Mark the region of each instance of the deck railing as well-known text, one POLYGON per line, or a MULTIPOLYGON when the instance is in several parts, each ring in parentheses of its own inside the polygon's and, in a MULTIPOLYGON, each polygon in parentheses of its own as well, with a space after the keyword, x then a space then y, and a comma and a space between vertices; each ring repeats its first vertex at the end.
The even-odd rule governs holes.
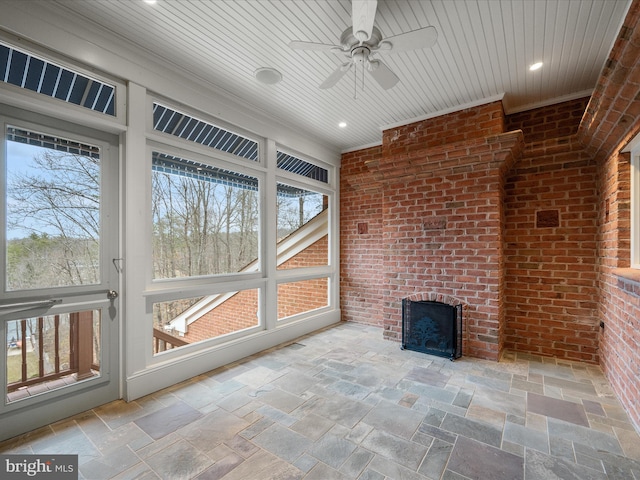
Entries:
POLYGON ((154 345, 154 354, 155 354, 171 349, 190 344, 187 342, 174 336, 170 335, 163 331, 154 327, 153 329, 154 345))
POLYGON ((63 315, 53 315, 53 336, 50 327, 45 331, 45 317, 36 317, 35 332, 27 332, 27 319, 18 320, 19 327, 21 367, 20 379, 7 384, 7 391, 11 392, 38 384, 55 380, 59 378, 75 374, 76 380, 80 380, 94 376, 96 372, 100 370, 99 364, 94 361, 94 311, 75 312, 68 314, 68 341, 64 339, 61 326, 63 315), (29 349, 27 343, 28 339, 32 342, 33 350, 36 354, 37 368, 37 375, 29 374, 29 349), (45 345, 45 339, 48 339, 48 345, 45 345), (35 345, 33 342, 31 338, 35 338, 35 345))

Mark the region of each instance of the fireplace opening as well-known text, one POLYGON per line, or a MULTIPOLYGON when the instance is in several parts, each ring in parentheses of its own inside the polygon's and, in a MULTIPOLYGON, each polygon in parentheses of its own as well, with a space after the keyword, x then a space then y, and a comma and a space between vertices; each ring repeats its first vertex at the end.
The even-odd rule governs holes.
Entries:
POLYGON ((433 301, 414 301, 407 299, 402 300, 402 348, 415 351, 449 358, 453 360, 460 357, 462 353, 462 304, 454 305, 433 301))

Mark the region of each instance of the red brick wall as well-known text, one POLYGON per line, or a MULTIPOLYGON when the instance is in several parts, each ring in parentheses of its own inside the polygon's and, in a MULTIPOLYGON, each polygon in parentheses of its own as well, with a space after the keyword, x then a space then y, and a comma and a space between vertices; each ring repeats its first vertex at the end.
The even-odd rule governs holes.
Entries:
POLYGON ((381 154, 381 146, 345 154, 343 154, 340 175, 340 296, 342 320, 369 324, 382 327, 382 319, 384 275, 382 269, 383 252, 382 237, 383 222, 382 211, 382 185, 375 180, 367 165, 378 160, 381 154))
POLYGON ((598 272, 596 252, 597 216, 596 162, 587 154, 575 135, 588 99, 580 99, 509 116, 506 121, 508 128, 523 130, 526 147, 522 157, 511 171, 507 180, 505 209, 506 261, 505 270, 506 348, 543 355, 598 363, 598 351, 597 278, 598 272))
POLYGON ((588 149, 599 162, 598 191, 598 221, 600 228, 598 239, 598 255, 600 262, 599 288, 600 292, 599 315, 605 326, 601 333, 600 344, 601 365, 615 392, 636 425, 640 429, 640 302, 640 271, 629 269, 630 261, 630 155, 621 151, 632 138, 640 132, 640 1, 634 0, 594 92, 579 130, 579 136, 588 149))
POLYGON ((326 306, 328 305, 328 278, 315 279, 278 284, 278 320, 283 318, 326 306))
MULTIPOLYGON (((258 319, 258 289, 240 291, 189 325, 188 330, 183 339, 188 342, 192 343, 230 333, 257 325, 258 319)), ((278 288, 278 318, 314 309, 327 305, 327 278, 281 284, 278 288)), ((314 266, 328 263, 328 239, 326 235, 283 264, 282 268, 297 268, 307 266, 314 266), (319 259, 323 259, 319 264, 319 259)))
POLYGON ((188 330, 183 339, 189 343, 193 343, 230 333, 254 326, 258 325, 258 289, 244 290, 239 292, 215 308, 211 310, 197 320, 188 325, 188 330))

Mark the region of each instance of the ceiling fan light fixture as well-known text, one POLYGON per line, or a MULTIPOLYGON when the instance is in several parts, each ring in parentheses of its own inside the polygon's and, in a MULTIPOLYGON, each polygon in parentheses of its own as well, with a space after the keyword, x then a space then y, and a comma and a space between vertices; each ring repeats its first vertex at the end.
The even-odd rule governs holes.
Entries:
POLYGON ((273 68, 269 67, 262 67, 255 70, 254 75, 257 81, 263 84, 270 85, 276 84, 280 82, 283 78, 281 73, 277 70, 273 68))

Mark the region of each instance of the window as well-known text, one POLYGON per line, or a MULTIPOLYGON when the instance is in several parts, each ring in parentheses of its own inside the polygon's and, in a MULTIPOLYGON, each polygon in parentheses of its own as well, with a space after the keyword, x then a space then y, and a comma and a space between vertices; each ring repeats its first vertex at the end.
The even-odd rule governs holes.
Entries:
POLYGON ((328 265, 328 196, 305 188, 297 187, 283 183, 278 183, 277 187, 278 269, 287 269, 328 265))
POLYGON ((153 303, 154 330, 154 345, 153 349, 154 355, 170 350, 203 341, 225 336, 259 326, 258 305, 259 289, 244 290, 200 297, 153 303))
POLYGON ((322 278, 312 279, 293 282, 281 283, 278 286, 278 320, 281 321, 292 316, 324 307, 329 305, 328 290, 329 285, 328 278, 322 278))
POLYGON ((99 147, 8 125, 6 129, 7 164, 6 169, 7 248, 6 255, 6 290, 20 290, 96 284, 100 281, 100 207, 100 151, 99 147))
POLYGON ((257 270, 259 231, 258 196, 259 183, 256 177, 154 151, 152 157, 153 276, 154 280, 234 273, 257 270))
POLYGON ((258 161, 258 143, 255 141, 212 124, 195 118, 154 102, 153 107, 153 114, 154 130, 173 135, 180 138, 249 160, 258 161))
POLYGON ((89 77, 78 72, 61 67, 30 54, 0 43, 0 81, 10 84, 98 112, 115 117, 115 96, 116 90, 114 86, 89 77))
POLYGON ((277 151, 277 167, 285 171, 294 173, 298 175, 325 183, 328 183, 328 170, 312 163, 301 159, 281 151, 277 151))

